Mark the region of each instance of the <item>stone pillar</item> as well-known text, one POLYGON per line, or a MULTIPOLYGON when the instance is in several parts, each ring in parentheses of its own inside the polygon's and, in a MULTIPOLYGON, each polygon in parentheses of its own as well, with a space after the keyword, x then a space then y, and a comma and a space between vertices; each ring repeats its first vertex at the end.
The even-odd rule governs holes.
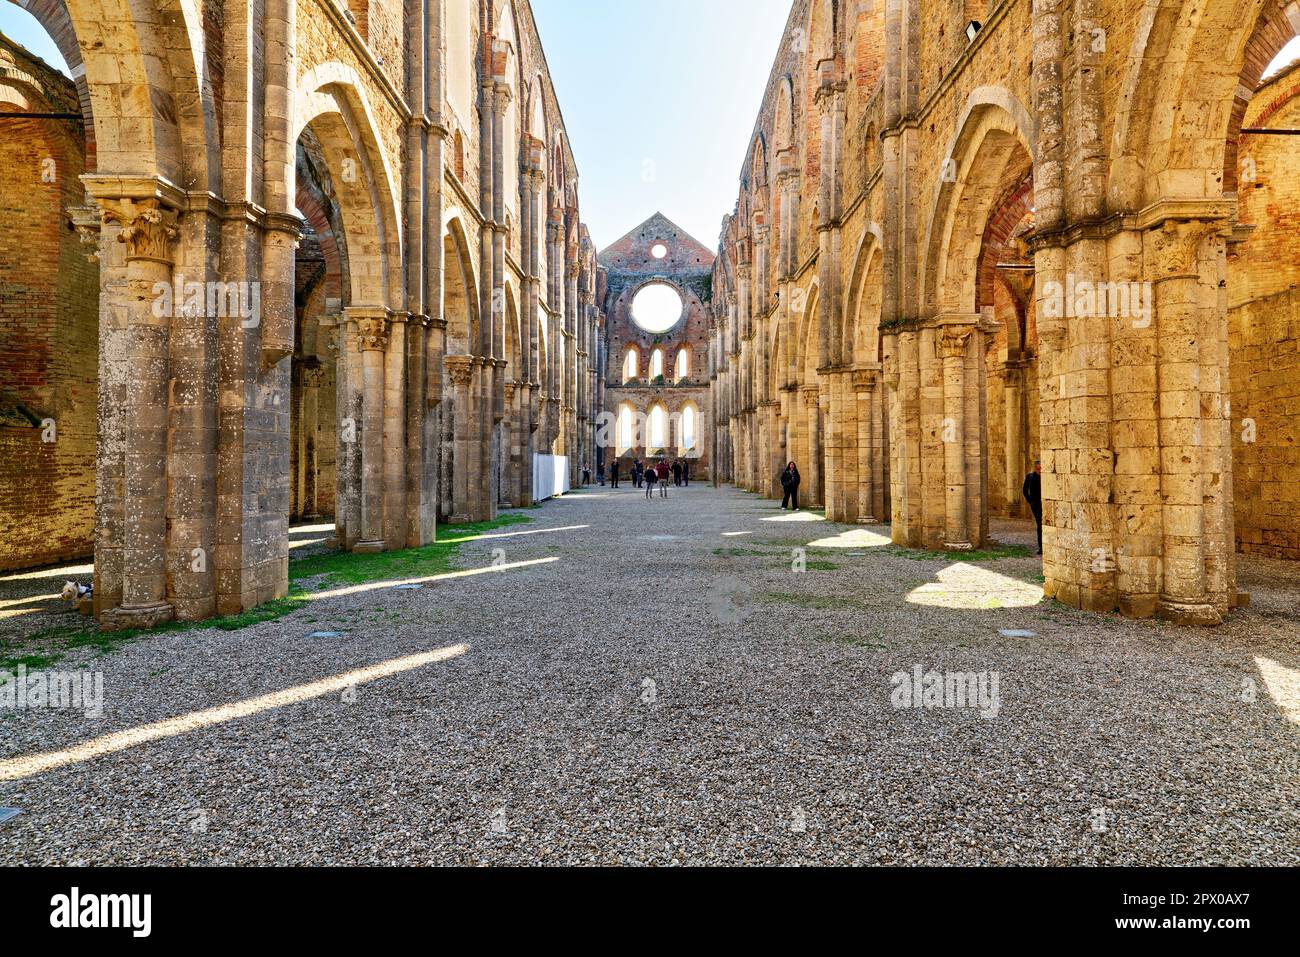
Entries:
POLYGON ((971 549, 972 541, 968 524, 966 463, 965 459, 967 426, 966 405, 966 353, 972 330, 970 325, 947 325, 942 328, 939 344, 942 358, 943 406, 942 440, 944 451, 945 495, 945 519, 944 548, 951 550, 971 549))
POLYGON ((856 522, 876 524, 884 518, 877 510, 876 468, 880 457, 876 442, 874 410, 878 377, 878 372, 873 369, 858 369, 851 374, 857 413, 856 445, 857 473, 857 507, 856 522))
POLYGON ((180 305, 172 294, 173 247, 177 236, 177 211, 157 198, 99 198, 105 224, 119 224, 118 242, 126 244, 125 300, 118 305, 126 320, 127 373, 129 384, 125 391, 123 461, 121 606, 103 609, 100 620, 104 629, 149 628, 175 618, 175 608, 168 598, 166 563, 168 486, 166 468, 170 397, 169 337, 174 308, 180 305), (162 288, 166 290, 173 309, 155 309, 162 288))
POLYGON ((349 321, 356 324, 356 342, 360 359, 362 386, 361 419, 358 425, 357 447, 360 454, 360 526, 354 550, 358 552, 379 552, 385 550, 384 505, 385 479, 385 360, 390 341, 390 325, 386 310, 372 307, 350 307, 345 311, 349 321))
POLYGON ((454 524, 463 524, 473 520, 471 482, 477 480, 477 445, 471 432, 472 406, 472 388, 475 377, 475 359, 468 356, 447 356, 444 362, 452 385, 453 408, 452 412, 453 452, 451 466, 451 485, 452 513, 449 521, 454 524))
POLYGON ((299 513, 301 521, 319 517, 317 491, 318 471, 317 436, 319 429, 318 413, 319 405, 319 390, 323 380, 323 372, 318 360, 313 357, 308 364, 303 365, 301 373, 301 393, 299 409, 299 513))
POLYGON ((1023 387, 1026 364, 1023 359, 1009 359, 1002 364, 1004 376, 1003 384, 1005 429, 1006 433, 1004 463, 1006 489, 1004 505, 1009 517, 1019 517, 1027 507, 1023 505, 1022 489, 1025 458, 1024 440, 1025 436, 1025 427, 1023 387))
POLYGON ((807 464, 801 493, 808 506, 823 504, 823 461, 820 389, 815 386, 805 386, 802 391, 806 412, 806 456, 807 464))

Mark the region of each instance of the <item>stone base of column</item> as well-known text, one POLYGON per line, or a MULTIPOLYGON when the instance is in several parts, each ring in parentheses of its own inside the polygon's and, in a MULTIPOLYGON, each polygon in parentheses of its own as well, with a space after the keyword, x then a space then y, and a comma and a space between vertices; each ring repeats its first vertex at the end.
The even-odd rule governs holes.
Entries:
POLYGON ((375 554, 385 551, 385 543, 382 541, 366 541, 356 543, 353 547, 352 551, 356 553, 365 554, 375 554))
POLYGON ((1217 626, 1223 623, 1223 617, 1213 605, 1206 603, 1182 602, 1163 597, 1158 600, 1156 607, 1156 617, 1181 625, 1208 626, 1217 626))
POLYGON ((99 618, 101 630, 108 631, 117 631, 129 629, 151 629, 175 619, 175 609, 170 603, 161 602, 135 606, 125 605, 104 611, 99 618))
POLYGON ((942 544, 943 549, 947 551, 962 551, 973 550, 973 543, 969 541, 951 542, 944 541, 942 544))
POLYGON ((870 515, 866 515, 864 516, 859 516, 856 520, 856 524, 868 525, 869 524, 877 524, 875 517, 870 515))

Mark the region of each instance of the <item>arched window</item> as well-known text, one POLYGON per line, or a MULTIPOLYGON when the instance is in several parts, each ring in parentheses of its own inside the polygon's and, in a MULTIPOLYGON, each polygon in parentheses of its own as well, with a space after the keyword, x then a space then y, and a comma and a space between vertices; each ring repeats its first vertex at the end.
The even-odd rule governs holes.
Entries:
POLYGON ((687 404, 683 409, 681 415, 681 431, 679 443, 679 448, 682 453, 693 451, 697 447, 698 435, 698 413, 693 405, 687 404))
POLYGON ((688 348, 682 348, 677 352, 675 367, 675 379, 679 382, 689 377, 690 373, 691 358, 688 348))
POLYGON ((629 347, 626 353, 625 357, 623 373, 623 382, 633 382, 637 377, 639 362, 639 355, 636 347, 629 347))
POLYGON ((617 444, 617 453, 621 455, 626 453, 635 447, 635 439, 636 423, 635 414, 631 406, 624 403, 619 409, 617 444))
POLYGON ((652 352, 650 359, 649 372, 649 378, 652 382, 664 375, 664 354, 661 348, 656 347, 652 352))
POLYGON ((663 450, 667 443, 667 413, 662 405, 656 405, 650 410, 648 426, 648 439, 647 446, 648 450, 663 450))

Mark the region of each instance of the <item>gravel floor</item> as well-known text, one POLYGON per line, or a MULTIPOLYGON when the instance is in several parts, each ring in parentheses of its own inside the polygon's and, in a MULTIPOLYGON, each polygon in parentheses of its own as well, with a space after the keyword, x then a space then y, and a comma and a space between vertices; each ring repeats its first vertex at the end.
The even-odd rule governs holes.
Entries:
MULTIPOLYGON (((233 633, 198 631, 144 639, 100 659, 80 651, 55 667, 102 670, 106 697, 102 718, 52 709, 0 712, 0 804, 23 812, 0 828, 0 863, 684 863, 1249 863, 1300 864, 1300 566, 1243 559, 1240 577, 1254 604, 1220 629, 1200 631, 1079 613, 1042 600, 1035 558, 1006 558, 967 565, 911 556, 887 545, 887 529, 836 526, 736 491, 693 487, 649 503, 633 488, 575 494, 530 513, 534 521, 462 548, 461 565, 486 571, 399 591, 382 585, 323 597, 290 617, 233 633), (921 671, 997 673, 996 707, 895 708, 892 674, 921 671), (115 733, 189 715, 127 741, 115 733), (1031 630, 1035 637, 1004 637, 998 629, 1031 630)), ((1032 531, 1022 524, 994 523, 1000 540, 1027 542, 1032 531)))

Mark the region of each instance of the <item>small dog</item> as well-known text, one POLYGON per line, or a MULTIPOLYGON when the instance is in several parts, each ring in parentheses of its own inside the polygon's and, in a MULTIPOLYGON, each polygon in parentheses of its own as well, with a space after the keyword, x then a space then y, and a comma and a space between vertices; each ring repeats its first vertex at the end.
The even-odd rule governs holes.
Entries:
POLYGON ((88 585, 84 585, 79 582, 68 580, 60 593, 62 599, 70 602, 92 597, 93 593, 93 583, 88 585))

